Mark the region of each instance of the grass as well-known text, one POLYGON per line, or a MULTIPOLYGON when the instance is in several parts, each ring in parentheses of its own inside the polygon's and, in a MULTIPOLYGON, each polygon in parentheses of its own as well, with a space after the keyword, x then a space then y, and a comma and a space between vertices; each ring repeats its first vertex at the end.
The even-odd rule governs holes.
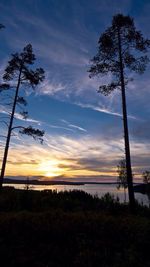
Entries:
POLYGON ((128 205, 122 204, 108 194, 100 199, 80 191, 64 192, 41 191, 41 192, 26 190, 17 190, 10 188, 4 188, 0 194, 0 256, 3 267, 8 266, 19 266, 23 267, 27 266, 40 267, 92 267, 96 266, 109 267, 124 267, 128 266, 137 267, 150 266, 149 254, 150 240, 150 209, 137 205, 137 215, 131 215, 128 205))

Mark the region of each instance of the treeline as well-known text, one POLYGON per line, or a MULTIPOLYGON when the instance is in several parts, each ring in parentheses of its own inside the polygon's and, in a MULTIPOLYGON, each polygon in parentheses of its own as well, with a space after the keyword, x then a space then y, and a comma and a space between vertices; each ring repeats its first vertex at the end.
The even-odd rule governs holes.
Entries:
MULTIPOLYGON (((39 191, 27 189, 22 190, 20 189, 16 189, 12 187, 7 187, 7 186, 2 189, 0 196, 0 212, 11 212, 15 211, 16 212, 26 210, 34 212, 39 212, 48 211, 56 209, 66 211, 86 211, 90 210, 94 211, 98 210, 107 209, 113 210, 122 206, 119 203, 119 199, 116 199, 108 193, 104 197, 100 199, 96 196, 91 195, 82 191, 77 190, 61 192, 57 193, 57 190, 45 190, 39 191)), ((129 208, 125 205, 127 210, 129 208)))
POLYGON ((150 210, 146 208, 137 205, 138 215, 132 215, 129 211, 129 206, 120 203, 108 194, 100 199, 80 191, 65 192, 43 191, 18 190, 11 188, 3 188, 0 195, 0 256, 4 266, 17 266, 58 267, 62 266, 87 267, 107 267, 119 267, 134 266, 138 267, 149 266, 150 227, 150 210))

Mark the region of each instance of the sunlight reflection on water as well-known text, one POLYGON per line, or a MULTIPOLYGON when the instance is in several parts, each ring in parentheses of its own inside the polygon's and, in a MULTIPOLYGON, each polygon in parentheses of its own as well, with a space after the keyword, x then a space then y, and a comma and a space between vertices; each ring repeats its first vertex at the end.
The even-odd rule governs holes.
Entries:
MULTIPOLYGON (((124 194, 124 190, 122 189, 118 190, 116 186, 118 185, 110 184, 85 184, 83 185, 29 185, 29 188, 33 190, 40 190, 38 191, 45 190, 56 190, 57 192, 64 191, 81 190, 86 192, 94 196, 95 195, 99 196, 97 197, 101 197, 105 194, 109 192, 109 193, 114 195, 115 197, 119 197, 120 202, 124 202, 125 199, 124 194)), ((148 205, 148 199, 147 195, 144 195, 140 193, 135 193, 135 197, 138 201, 140 203, 146 205, 148 205)), ((26 184, 5 184, 5 186, 12 186, 18 189, 25 189, 26 184)), ((126 192, 126 199, 128 202, 128 195, 126 192)))

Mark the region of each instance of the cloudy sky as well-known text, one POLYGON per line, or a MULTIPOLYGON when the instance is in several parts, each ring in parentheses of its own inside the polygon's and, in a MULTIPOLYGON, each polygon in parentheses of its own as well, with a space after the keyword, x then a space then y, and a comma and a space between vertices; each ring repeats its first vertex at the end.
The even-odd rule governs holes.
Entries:
MULTIPOLYGON (((40 144, 33 139, 18 135, 17 131, 11 140, 6 175, 11 176, 29 176, 44 177, 51 179, 59 179, 101 181, 116 181, 116 168, 118 161, 124 157, 124 147, 121 108, 121 99, 120 92, 116 91, 108 97, 103 96, 97 93, 98 86, 110 77, 89 79, 88 72, 90 65, 90 60, 96 53, 100 34, 111 24, 112 16, 118 13, 134 17, 136 28, 141 30, 145 37, 150 38, 149 28, 150 22, 150 0, 144 0, 70 0, 28 0, 24 1, 16 0, 0 0, 1 19, 0 23, 4 24, 6 28, 0 31, 0 73, 2 77, 11 53, 20 52, 28 43, 32 44, 36 59, 35 67, 43 67, 46 73, 45 81, 33 92, 29 89, 25 96, 28 102, 29 117, 25 123, 16 112, 15 125, 32 125, 45 131, 44 144, 40 144)), ((132 163, 135 180, 138 179, 143 171, 150 168, 150 113, 149 102, 150 98, 149 77, 150 66, 142 76, 131 74, 135 80, 129 84, 126 92, 127 96, 132 163)), ((1 118, 7 113, 8 107, 3 105, 3 98, 1 97, 0 105, 1 118)), ((5 124, 1 120, 1 134, 6 134, 5 124)), ((5 138, 0 139, 2 157, 5 138)))

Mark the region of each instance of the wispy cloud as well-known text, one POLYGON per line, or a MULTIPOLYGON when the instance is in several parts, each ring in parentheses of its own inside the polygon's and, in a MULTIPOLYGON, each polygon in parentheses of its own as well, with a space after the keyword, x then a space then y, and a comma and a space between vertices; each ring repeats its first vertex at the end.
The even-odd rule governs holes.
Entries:
POLYGON ((87 132, 87 130, 83 128, 76 125, 70 124, 67 126, 71 126, 69 127, 74 128, 84 132, 87 132))
MULTIPOLYGON (((12 5, 13 17, 9 15, 9 6, 2 5, 2 8, 5 12, 5 18, 11 28, 11 32, 10 33, 13 41, 8 44, 13 45, 13 49, 19 49, 26 45, 26 40, 32 43, 35 52, 40 59, 41 63, 45 65, 48 74, 43 84, 38 89, 37 94, 50 96, 62 99, 68 99, 72 104, 74 99, 77 102, 79 98, 82 100, 86 99, 88 105, 92 105, 97 99, 96 109, 99 110, 97 93, 96 92, 100 84, 104 83, 112 78, 110 75, 105 78, 101 76, 101 79, 89 79, 87 70, 89 69, 89 61, 95 53, 95 49, 100 32, 96 32, 86 22, 86 18, 83 6, 79 1, 70 6, 70 3, 64 4, 64 8, 57 10, 57 16, 52 19, 48 16, 40 16, 38 6, 39 8, 40 2, 36 4, 37 16, 34 12, 29 12, 27 17, 26 13, 31 3, 26 3, 24 8, 20 5, 16 6, 12 5), (68 6, 74 15, 69 17, 70 25, 65 26, 62 22, 67 21, 64 17, 64 13, 68 6), (24 32, 22 28, 25 23, 24 32), (81 12, 82 16, 78 16, 81 12), (41 36, 40 41, 39 40, 39 35, 41 36), (19 23, 15 23, 16 20, 19 23)), ((103 14, 102 10, 107 10, 111 16, 113 12, 104 0, 99 5, 97 0, 95 9, 89 0, 87 2, 87 6, 93 14, 97 14, 98 9, 102 16, 103 14)), ((120 10, 125 10, 130 7, 130 0, 128 0, 126 5, 122 3, 115 2, 113 6, 114 11, 119 6, 120 10)), ((110 109, 106 105, 106 108, 101 108, 101 112, 107 113, 112 115, 121 116, 120 112, 115 112, 114 108, 110 109)), ((116 105, 117 100, 113 98, 112 106, 116 105)), ((105 20, 110 23, 110 17, 105 20)), ((107 101, 101 96, 102 101, 107 101)), ((101 21, 99 31, 101 31, 101 25, 101 21)), ((57 6, 51 6, 55 9, 57 6)), ((10 35, 7 36, 10 40, 10 35)), ((134 118, 134 115, 129 117, 134 118)), ((106 100, 109 102, 110 98, 106 100)))
MULTIPOLYGON (((88 135, 78 139, 65 136, 58 136, 46 135, 46 140, 43 146, 39 145, 34 142, 28 146, 28 139, 26 139, 26 144, 13 144, 10 150, 7 174, 12 173, 16 175, 26 173, 26 175, 45 175, 53 173, 59 173, 59 175, 65 175, 65 177, 85 177, 90 176, 92 180, 103 175, 109 177, 114 177, 116 174, 116 166, 119 160, 123 157, 124 153, 123 154, 124 143, 123 139, 112 140, 108 140, 104 138, 98 138, 93 139, 93 137, 88 135), (31 161, 34 159, 34 162, 31 161)), ((140 173, 147 165, 149 156, 150 147, 148 143, 144 144, 139 142, 132 141, 131 143, 133 162, 134 172, 140 173), (140 166, 139 164, 141 155, 141 151, 143 151, 142 156, 142 161, 140 166)))
MULTIPOLYGON (((15 113, 14 118, 18 120, 22 120, 21 121, 34 123, 40 125, 41 125, 41 121, 33 119, 34 118, 29 118, 27 117, 26 119, 24 118, 23 117, 20 113, 16 112, 15 113)), ((9 119, 11 113, 11 109, 1 105, 0 108, 0 113, 3 114, 7 115, 9 119)))
POLYGON ((75 36, 73 32, 68 32, 68 28, 64 27, 61 27, 59 23, 53 22, 47 16, 46 20, 45 17, 36 16, 32 13, 26 10, 28 13, 28 17, 25 13, 25 9, 21 11, 21 8, 17 7, 18 10, 14 10, 13 17, 10 17, 8 9, 5 13, 9 15, 4 18, 13 30, 10 34, 14 41, 10 43, 11 46, 19 48, 23 46, 26 40, 30 40, 32 43, 36 52, 39 56, 45 60, 53 62, 53 63, 65 64, 73 66, 82 66, 88 63, 88 57, 85 51, 86 49, 83 50, 84 45, 82 43, 80 39, 77 35, 75 36), (32 33, 29 37, 28 29, 27 31, 25 26, 23 33, 22 32, 22 23, 28 25, 32 33), (19 24, 14 23, 14 18, 18 23, 19 24), (41 35, 40 42, 39 41, 39 34, 41 35))
MULTIPOLYGON (((57 125, 51 125, 46 123, 47 126, 54 129, 59 129, 68 131, 73 132, 75 132, 71 129, 66 127, 64 127, 57 125)), ((45 124, 45 123, 44 122, 44 124, 45 124)))
POLYGON ((39 87, 38 85, 38 90, 36 91, 36 95, 47 95, 51 96, 56 95, 63 92, 63 94, 67 95, 66 94, 67 86, 61 82, 56 79, 56 77, 50 78, 49 76, 48 78, 48 74, 47 72, 47 76, 41 85, 39 87))
POLYGON ((71 123, 67 121, 62 119, 61 121, 69 127, 76 129, 83 132, 87 132, 88 131, 84 128, 80 126, 73 124, 71 124, 71 123))
POLYGON ((24 119, 22 115, 19 113, 15 113, 15 118, 22 121, 27 122, 29 122, 37 124, 40 126, 42 122, 41 121, 30 118, 28 118, 24 119))
MULTIPOLYGON (((85 104, 78 102, 80 103, 74 103, 77 105, 83 108, 87 108, 100 112, 111 115, 121 117, 122 119, 122 114, 117 112, 114 112, 106 108, 102 107, 103 108, 89 104, 85 104)), ((133 119, 137 120, 135 119, 137 119, 135 116, 129 115, 128 118, 133 119)))
MULTIPOLYGON (((25 165, 25 161, 30 163, 30 159, 34 159, 35 162, 39 162, 39 164, 44 164, 45 161, 51 167, 51 161, 56 162, 57 167, 59 167, 61 173, 65 173, 68 177, 70 175, 74 176, 79 175, 79 169, 85 176, 89 172, 95 176, 98 171, 98 176, 101 172, 97 162, 99 162, 99 166, 103 167, 107 165, 108 159, 108 151, 109 147, 107 143, 102 143, 101 139, 94 140, 89 136, 77 139, 73 138, 69 138, 64 136, 55 136, 46 135, 46 142, 44 146, 37 145, 33 142, 32 146, 30 141, 30 146, 22 144, 16 144, 12 145, 9 156, 9 166, 11 161, 11 168, 14 161, 14 154, 16 159, 19 159, 19 163, 16 167, 16 164, 14 170, 15 171, 19 170, 21 174, 21 170, 21 167, 25 169, 22 170, 24 172, 26 167, 20 164, 25 165), (87 160, 89 163, 90 158, 93 162, 93 166, 87 168, 87 160), (104 162, 104 151, 107 156, 105 159, 105 165, 104 162)), ((114 146, 118 147, 118 144, 116 142, 110 143, 113 147, 113 149, 110 155, 111 162, 112 153, 115 153, 114 146)), ((36 168, 38 171, 38 164, 33 169, 29 169, 32 175, 32 171, 37 174, 36 168)), ((42 170, 44 176, 44 171, 51 171, 51 169, 47 170, 44 170, 44 166, 42 170)))

